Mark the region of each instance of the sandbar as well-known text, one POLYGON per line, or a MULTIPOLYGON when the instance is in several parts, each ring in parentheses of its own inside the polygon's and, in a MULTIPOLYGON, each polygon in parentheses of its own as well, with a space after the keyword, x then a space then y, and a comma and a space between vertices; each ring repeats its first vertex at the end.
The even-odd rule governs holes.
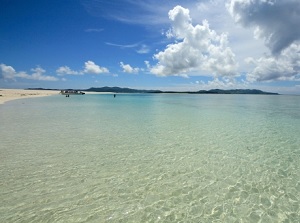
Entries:
POLYGON ((0 89, 0 104, 4 104, 5 102, 17 99, 27 98, 38 97, 42 97, 46 96, 55 95, 59 94, 60 91, 54 90, 34 90, 16 89, 0 89))

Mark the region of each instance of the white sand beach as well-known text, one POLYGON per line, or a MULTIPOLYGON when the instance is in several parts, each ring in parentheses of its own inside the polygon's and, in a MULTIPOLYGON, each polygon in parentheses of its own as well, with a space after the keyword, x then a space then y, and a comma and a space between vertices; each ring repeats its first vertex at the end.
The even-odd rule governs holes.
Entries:
POLYGON ((59 94, 59 91, 55 90, 33 90, 15 89, 0 89, 0 104, 2 104, 8 101, 18 99, 24 98, 39 97, 54 95, 59 94))

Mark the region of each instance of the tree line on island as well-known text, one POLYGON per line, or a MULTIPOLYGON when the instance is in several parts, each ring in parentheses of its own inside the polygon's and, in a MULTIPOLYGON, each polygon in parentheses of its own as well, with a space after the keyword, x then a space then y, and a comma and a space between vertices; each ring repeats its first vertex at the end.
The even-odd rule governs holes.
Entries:
MULTIPOLYGON (((131 89, 132 88, 111 87, 106 86, 104 87, 93 87, 86 89, 63 89, 66 90, 75 90, 89 92, 102 92, 123 93, 176 93, 197 94, 253 94, 274 95, 278 95, 278 93, 269 92, 265 92, 261 90, 255 89, 231 89, 227 90, 219 89, 204 90, 194 91, 171 91, 151 90, 131 89)), ((63 90, 61 89, 55 89, 35 88, 28 88, 28 90, 63 90)))

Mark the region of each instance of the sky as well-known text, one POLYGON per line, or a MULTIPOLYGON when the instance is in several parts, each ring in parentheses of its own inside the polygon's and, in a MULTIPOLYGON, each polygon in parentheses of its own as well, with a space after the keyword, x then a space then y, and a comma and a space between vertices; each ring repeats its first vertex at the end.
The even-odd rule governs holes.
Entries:
POLYGON ((115 86, 142 89, 152 89, 186 91, 194 91, 212 89, 234 89, 238 88, 257 89, 285 94, 300 94, 300 0, 148 0, 0 0, 0 88, 25 88, 86 89, 92 87, 115 86))

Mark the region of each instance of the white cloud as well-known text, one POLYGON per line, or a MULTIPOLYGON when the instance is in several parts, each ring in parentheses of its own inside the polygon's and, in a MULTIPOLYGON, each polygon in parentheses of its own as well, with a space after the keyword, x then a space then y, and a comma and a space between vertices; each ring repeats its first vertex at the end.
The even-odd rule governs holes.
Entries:
POLYGON ((16 75, 16 71, 15 70, 12 66, 8 66, 4 64, 0 64, 1 71, 1 75, 0 77, 4 79, 14 79, 16 75))
POLYGON ((82 72, 76 71, 71 70, 68 66, 61 66, 63 67, 59 67, 56 71, 57 74, 60 75, 78 75, 82 74, 82 72))
POLYGON ((175 38, 175 43, 167 45, 166 49, 154 55, 154 59, 158 60, 158 63, 150 69, 150 72, 159 76, 167 76, 171 75, 186 76, 193 72, 201 72, 205 71, 208 75, 212 75, 216 77, 221 76, 227 76, 231 77, 237 75, 236 71, 237 65, 235 61, 235 56, 231 49, 227 46, 228 44, 227 35, 225 34, 218 35, 214 30, 211 30, 207 21, 203 21, 203 24, 192 25, 192 20, 189 14, 189 10, 177 5, 175 8, 169 11, 169 18, 172 23, 172 27, 167 34, 167 37, 171 38, 175 38))
MULTIPOLYGON (((174 4, 175 0, 169 1, 162 0, 158 2, 151 0, 134 0, 136 1, 128 0, 109 1, 89 0, 83 0, 82 2, 87 12, 93 16, 100 17, 107 17, 105 18, 116 20, 120 22, 132 24, 158 24, 165 23, 166 19, 164 15, 168 10, 171 7, 169 6, 174 4), (123 9, 126 8, 126 10, 123 9)), ((191 1, 187 0, 185 1, 191 1)))
POLYGON ((73 70, 70 67, 66 66, 59 67, 56 71, 57 74, 61 76, 64 75, 77 75, 90 74, 94 74, 109 73, 109 71, 107 68, 103 67, 101 67, 93 62, 94 61, 86 61, 84 65, 84 69, 79 71, 73 70))
POLYGON ((31 69, 32 73, 33 74, 27 74, 27 73, 22 71, 20 72, 16 72, 14 68, 12 66, 8 66, 4 64, 0 64, 1 72, 2 73, 1 77, 5 79, 10 79, 15 80, 16 78, 20 78, 33 80, 46 81, 55 81, 59 80, 57 78, 53 76, 48 76, 43 74, 46 72, 46 71, 40 67, 39 66, 35 68, 31 69))
POLYGON ((149 53, 150 50, 148 46, 144 44, 141 45, 141 46, 136 52, 140 54, 145 54, 149 53))
POLYGON ((88 61, 86 62, 85 63, 85 67, 83 72, 89 74, 94 74, 109 73, 109 70, 107 68, 103 67, 101 67, 97 65, 92 61, 88 61))
POLYGON ((31 75, 26 75, 24 78, 35 80, 50 81, 55 81, 59 80, 55 77, 51 76, 47 76, 43 75, 46 71, 40 67, 36 67, 38 68, 34 68, 30 70, 33 72, 31 75))
POLYGON ((119 47, 122 49, 129 48, 134 48, 138 47, 140 43, 126 44, 119 44, 107 42, 105 44, 110 46, 119 47))
POLYGON ((212 89, 225 89, 240 88, 244 88, 246 87, 246 83, 242 81, 236 81, 236 79, 234 78, 230 78, 222 77, 220 78, 213 78, 212 80, 205 82, 201 80, 202 81, 196 81, 195 83, 199 89, 207 90, 212 89))
POLYGON ((277 57, 271 56, 265 56, 260 58, 256 60, 252 58, 248 58, 247 61, 255 66, 255 69, 247 75, 247 80, 252 81, 250 82, 256 81, 260 81, 283 80, 296 80, 300 81, 300 44, 292 44, 291 46, 283 50, 280 55, 276 56, 277 57))
POLYGON ((148 45, 144 44, 141 44, 141 42, 139 42, 131 44, 119 44, 107 42, 104 44, 115 47, 119 47, 121 49, 127 49, 136 48, 135 52, 136 51, 139 54, 145 54, 149 53, 150 49, 148 45))
POLYGON ((151 68, 150 62, 148 61, 144 61, 145 64, 148 70, 152 69, 151 68))
POLYGON ((130 64, 125 64, 122 62, 120 62, 120 65, 123 70, 123 72, 128 73, 138 73, 140 69, 138 68, 134 68, 129 65, 130 64))

